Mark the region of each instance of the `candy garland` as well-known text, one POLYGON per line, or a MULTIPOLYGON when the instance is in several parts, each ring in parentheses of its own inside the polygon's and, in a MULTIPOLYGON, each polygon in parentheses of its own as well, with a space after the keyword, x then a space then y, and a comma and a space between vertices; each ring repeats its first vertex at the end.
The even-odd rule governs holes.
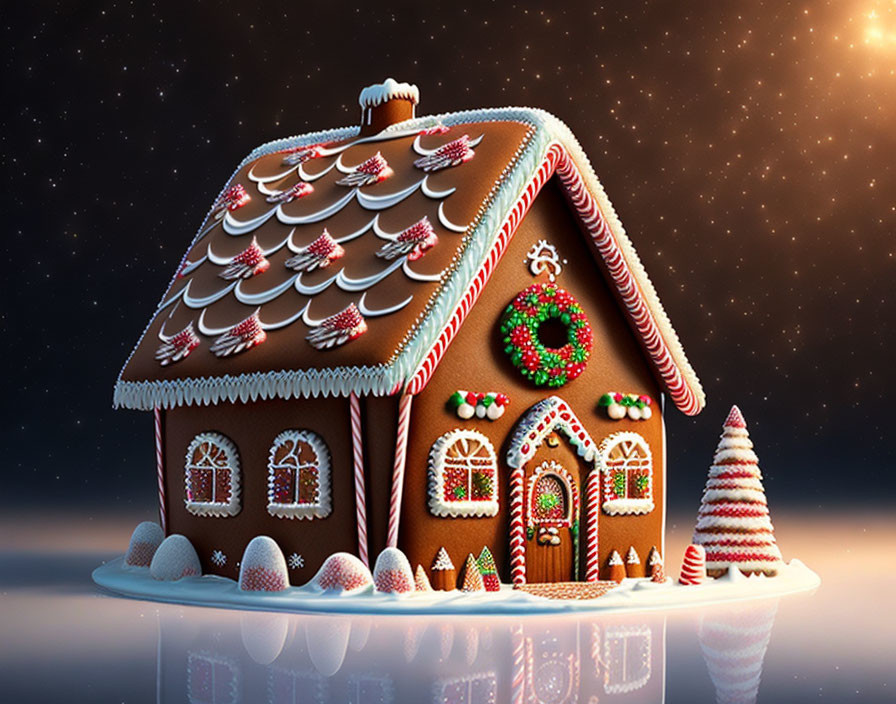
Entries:
POLYGON ((428 218, 424 216, 423 218, 400 233, 392 240, 382 246, 380 250, 376 252, 376 256, 390 261, 402 255, 407 255, 408 261, 416 261, 428 250, 438 244, 438 238, 428 218))
POLYGON ((255 237, 253 237, 249 246, 233 258, 227 266, 219 273, 219 277, 226 280, 248 279, 269 269, 270 263, 266 258, 255 237))
POLYGON ((593 346, 593 333, 584 312, 574 297, 563 289, 551 283, 536 283, 522 291, 505 311, 501 326, 505 350, 514 366, 537 386, 560 387, 579 376, 584 370, 593 346), (566 326, 568 342, 559 349, 547 348, 538 338, 539 326, 549 320, 558 320, 566 326))
POLYGON ((192 321, 179 332, 173 336, 167 337, 160 334, 162 342, 157 349, 155 355, 155 359, 163 366, 178 362, 187 357, 200 343, 200 338, 196 335, 192 321))
POLYGON ((233 327, 227 332, 219 336, 211 345, 210 350, 216 357, 225 358, 240 353, 264 342, 267 336, 261 325, 257 312, 251 315, 233 327))
POLYGON ((493 421, 503 416, 505 410, 510 401, 506 394, 498 392, 479 393, 462 390, 458 390, 449 398, 449 403, 455 410, 458 417, 465 420, 475 417, 480 419, 487 418, 493 421))
POLYGON ((359 165, 350 173, 336 182, 336 184, 351 187, 361 187, 378 183, 393 175, 393 171, 381 153, 377 152, 374 156, 368 159, 359 165))
POLYGON ((614 420, 621 420, 627 416, 632 420, 649 420, 652 416, 651 406, 653 402, 650 396, 634 394, 623 394, 611 391, 603 394, 598 403, 599 407, 606 408, 608 416, 614 420))
POLYGON ((215 202, 212 209, 215 213, 215 219, 221 219, 227 211, 233 212, 247 204, 251 199, 244 186, 240 184, 236 184, 225 191, 215 202))
POLYGON ((313 192, 314 189, 312 185, 304 181, 300 181, 286 190, 274 192, 265 199, 269 203, 288 203, 306 196, 313 192))
POLYGON ((414 165, 426 172, 438 171, 442 169, 459 165, 471 160, 475 156, 475 151, 471 148, 469 135, 466 134, 445 144, 432 153, 415 160, 414 165))
POLYGON ((345 249, 335 241, 325 227, 322 234, 307 246, 300 248, 295 255, 286 260, 285 265, 288 269, 300 272, 311 272, 318 268, 326 268, 331 263, 345 256, 345 249))
POLYGON ((324 320, 306 336, 306 340, 317 349, 327 349, 339 346, 355 339, 367 331, 367 324, 354 303, 350 303, 347 307, 338 313, 329 317, 324 320))

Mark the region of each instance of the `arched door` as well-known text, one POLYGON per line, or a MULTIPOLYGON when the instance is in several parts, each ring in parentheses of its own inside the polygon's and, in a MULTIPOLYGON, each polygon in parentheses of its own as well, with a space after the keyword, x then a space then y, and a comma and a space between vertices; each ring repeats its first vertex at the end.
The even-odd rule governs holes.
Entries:
POLYGON ((574 581, 577 577, 576 555, 578 551, 579 495, 575 477, 556 461, 544 461, 528 477, 526 497, 526 580, 531 583, 574 581))

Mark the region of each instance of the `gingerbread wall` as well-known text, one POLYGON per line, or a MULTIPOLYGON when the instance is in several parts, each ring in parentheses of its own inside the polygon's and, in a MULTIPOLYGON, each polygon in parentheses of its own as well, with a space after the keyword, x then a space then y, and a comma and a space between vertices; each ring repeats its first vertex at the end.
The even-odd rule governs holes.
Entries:
MULTIPOLYGON (((626 430, 639 433, 648 441, 654 459, 654 510, 646 516, 599 516, 600 563, 603 568, 612 549, 624 554, 633 545, 644 561, 652 545, 660 546, 664 520, 664 440, 659 387, 641 349, 593 257, 587 241, 554 178, 543 189, 517 231, 497 269, 425 389, 413 400, 399 543, 411 561, 429 567, 439 546, 445 546, 459 572, 467 553, 477 554, 485 544, 494 554, 503 581, 509 581, 509 469, 505 460, 509 440, 517 422, 533 404, 553 394, 565 399, 597 444, 612 433, 626 430), (532 277, 525 262, 527 251, 541 238, 557 247, 561 259, 567 260, 556 282, 577 298, 586 313, 594 333, 594 346, 587 368, 578 378, 558 389, 538 388, 523 378, 511 364, 503 349, 499 327, 502 313, 515 295, 532 283, 547 280, 546 275, 532 277), (455 428, 477 429, 489 438, 498 453, 499 514, 491 518, 447 518, 431 516, 428 507, 427 462, 432 443, 443 434, 455 428), (499 420, 475 419, 461 420, 447 402, 457 389, 479 392, 503 392, 511 398, 509 408, 499 420), (655 403, 650 421, 611 420, 597 404, 601 395, 608 391, 649 395, 655 403)), ((565 439, 552 453, 571 455, 565 439)), ((550 452, 545 447, 534 460, 550 452)))
MULTIPOLYGON (((164 412, 164 447, 169 534, 180 533, 189 537, 201 559, 203 572, 238 578, 240 561, 246 545, 254 536, 267 535, 276 540, 287 558, 294 552, 303 557, 303 567, 289 570, 292 585, 304 584, 313 576, 326 557, 337 551, 357 552, 357 542, 349 406, 348 398, 273 400, 244 404, 220 404, 207 407, 183 407, 164 412), (285 429, 308 429, 317 433, 327 442, 331 455, 331 514, 325 518, 295 519, 273 517, 267 511, 267 465, 270 448, 275 437, 285 429), (216 431, 228 437, 238 448, 241 471, 241 509, 237 515, 228 517, 195 516, 187 511, 184 504, 185 480, 184 469, 187 447, 195 436, 202 431, 216 431), (222 568, 211 563, 211 554, 220 549, 228 558, 222 568)), ((383 489, 374 483, 374 491, 381 494, 383 489)))

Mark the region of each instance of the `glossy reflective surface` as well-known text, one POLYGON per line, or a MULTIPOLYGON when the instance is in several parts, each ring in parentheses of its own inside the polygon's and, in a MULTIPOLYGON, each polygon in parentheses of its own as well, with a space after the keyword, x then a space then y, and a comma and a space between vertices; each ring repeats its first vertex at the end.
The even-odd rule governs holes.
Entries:
MULTIPOLYGON (((777 516, 777 533, 787 558, 797 554, 820 574, 824 583, 816 594, 707 609, 627 615, 477 618, 331 617, 201 609, 121 599, 101 593, 88 579, 95 564, 122 552, 135 520, 45 521, 2 525, 7 544, 0 553, 0 624, 0 682, 3 701, 242 702, 436 702, 491 703, 706 702, 893 701, 892 667, 896 630, 886 594, 896 573, 889 559, 896 545, 896 523, 890 518, 844 513, 838 517, 777 516)), ((669 563, 681 554, 688 531, 670 524, 669 563)))

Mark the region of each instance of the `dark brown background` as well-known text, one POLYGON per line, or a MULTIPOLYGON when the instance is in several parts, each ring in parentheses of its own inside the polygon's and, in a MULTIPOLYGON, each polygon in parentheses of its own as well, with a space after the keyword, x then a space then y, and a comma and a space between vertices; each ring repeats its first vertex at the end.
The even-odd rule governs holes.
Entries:
POLYGON ((408 1, 386 8, 272 3, 12 3, 0 24, 3 90, 0 130, 3 296, 0 330, 4 507, 99 507, 151 516, 155 500, 150 416, 111 410, 111 386, 209 204, 241 158, 261 141, 356 122, 358 89, 389 75, 420 85, 421 113, 513 104, 544 107, 567 122, 582 142, 653 279, 708 394, 709 408, 695 420, 669 413, 670 505, 695 512, 715 441, 730 402, 741 404, 757 446, 771 503, 798 502, 825 510, 848 500, 884 500, 896 486, 887 434, 895 374, 892 366, 896 123, 895 49, 865 41, 873 7, 892 32, 893 16, 886 3, 800 3, 751 1, 719 3, 452 3, 449 8, 408 1))

